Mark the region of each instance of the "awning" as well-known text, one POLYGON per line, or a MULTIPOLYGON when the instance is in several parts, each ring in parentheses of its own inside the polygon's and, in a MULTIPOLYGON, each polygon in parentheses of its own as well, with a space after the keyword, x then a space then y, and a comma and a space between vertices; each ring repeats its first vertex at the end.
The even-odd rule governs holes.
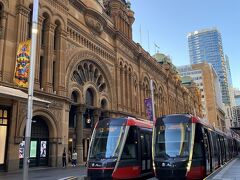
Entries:
MULTIPOLYGON (((13 99, 23 99, 27 100, 28 98, 28 94, 20 90, 8 87, 2 86, 0 86, 0 97, 8 98, 13 99)), ((35 101, 44 103, 49 104, 52 102, 45 100, 35 97, 33 97, 34 102, 35 101)))

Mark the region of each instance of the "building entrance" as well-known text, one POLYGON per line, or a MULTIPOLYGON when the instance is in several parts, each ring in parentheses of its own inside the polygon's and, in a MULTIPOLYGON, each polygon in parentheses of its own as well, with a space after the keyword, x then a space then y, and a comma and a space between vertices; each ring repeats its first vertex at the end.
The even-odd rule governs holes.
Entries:
POLYGON ((9 110, 7 108, 1 107, 0 108, 0 170, 5 170, 6 162, 7 143, 7 133, 9 121, 9 110))
MULTIPOLYGON (((48 165, 49 151, 49 130, 47 125, 43 119, 39 116, 35 116, 33 119, 32 124, 31 136, 30 151, 30 167, 42 166, 46 166, 48 165)), ((20 145, 19 150, 20 166, 21 168, 23 164, 24 150, 24 140, 20 145)))

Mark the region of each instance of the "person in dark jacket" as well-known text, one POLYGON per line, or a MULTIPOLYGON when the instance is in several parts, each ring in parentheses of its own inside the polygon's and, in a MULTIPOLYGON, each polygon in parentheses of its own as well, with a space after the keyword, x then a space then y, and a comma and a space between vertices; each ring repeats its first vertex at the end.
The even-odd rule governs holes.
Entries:
POLYGON ((62 155, 62 165, 64 169, 66 166, 66 154, 65 147, 62 155))

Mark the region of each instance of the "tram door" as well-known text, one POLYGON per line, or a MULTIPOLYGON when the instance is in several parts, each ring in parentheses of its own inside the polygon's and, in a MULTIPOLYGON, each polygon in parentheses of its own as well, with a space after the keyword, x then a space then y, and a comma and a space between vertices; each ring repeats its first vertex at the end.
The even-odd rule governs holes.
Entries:
POLYGON ((151 172, 151 163, 152 165, 151 158, 151 132, 148 130, 141 130, 140 132, 141 144, 140 142, 141 146, 141 174, 148 173, 150 170, 151 172))
POLYGON ((204 128, 203 137, 204 144, 205 154, 206 173, 207 175, 211 173, 211 152, 209 139, 209 135, 207 129, 204 128))

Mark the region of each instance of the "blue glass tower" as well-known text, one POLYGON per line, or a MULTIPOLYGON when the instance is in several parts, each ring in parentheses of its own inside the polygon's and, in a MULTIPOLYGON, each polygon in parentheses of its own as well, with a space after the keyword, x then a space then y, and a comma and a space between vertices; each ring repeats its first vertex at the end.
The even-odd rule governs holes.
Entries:
POLYGON ((213 28, 215 29, 206 29, 198 31, 195 31, 188 34, 188 44, 189 48, 190 62, 191 64, 195 64, 203 62, 207 62, 212 64, 219 78, 220 84, 221 84, 222 94, 223 103, 227 105, 231 104, 230 103, 230 98, 228 84, 226 65, 225 63, 223 50, 222 45, 222 40, 220 32, 217 29, 213 28))

